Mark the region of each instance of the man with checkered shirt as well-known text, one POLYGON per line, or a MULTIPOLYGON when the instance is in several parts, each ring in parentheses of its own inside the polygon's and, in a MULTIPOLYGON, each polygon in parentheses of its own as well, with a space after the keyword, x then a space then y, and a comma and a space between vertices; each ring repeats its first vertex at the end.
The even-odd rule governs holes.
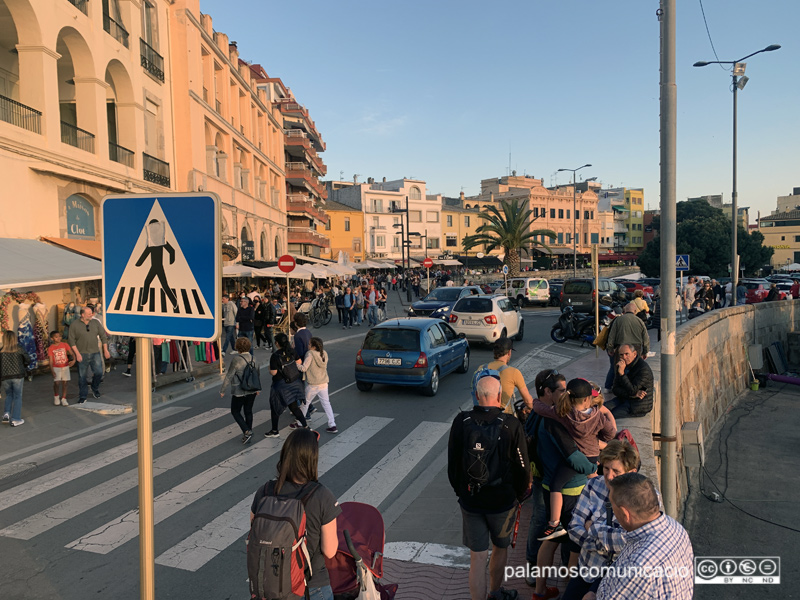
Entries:
POLYGON ((610 489, 610 501, 615 517, 625 531, 625 545, 612 566, 613 570, 604 577, 596 594, 590 591, 583 600, 639 600, 645 598, 653 600, 691 600, 693 596, 693 552, 688 534, 680 524, 660 510, 658 496, 653 483, 640 473, 625 473, 608 482, 610 489))

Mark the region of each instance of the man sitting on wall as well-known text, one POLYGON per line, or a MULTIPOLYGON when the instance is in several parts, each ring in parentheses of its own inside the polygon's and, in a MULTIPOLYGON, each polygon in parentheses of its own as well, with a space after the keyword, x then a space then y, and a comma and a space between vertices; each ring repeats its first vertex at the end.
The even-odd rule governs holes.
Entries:
POLYGON ((642 417, 653 410, 653 390, 654 380, 652 371, 645 361, 641 359, 636 346, 631 344, 622 344, 617 349, 617 356, 614 368, 614 376, 612 388, 615 397, 606 402, 606 406, 616 418, 627 417, 642 417))

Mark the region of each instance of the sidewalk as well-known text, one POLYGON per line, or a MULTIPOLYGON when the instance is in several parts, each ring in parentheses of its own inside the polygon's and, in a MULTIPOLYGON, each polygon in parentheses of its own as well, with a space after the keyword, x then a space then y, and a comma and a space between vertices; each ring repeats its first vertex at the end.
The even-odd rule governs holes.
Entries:
MULTIPOLYGON (((396 600, 452 600, 469 598, 469 586, 468 551, 461 544, 461 521, 460 510, 447 478, 446 463, 432 483, 415 501, 419 508, 410 507, 410 512, 429 512, 424 516, 434 522, 441 535, 443 522, 450 546, 435 545, 434 551, 426 552, 424 541, 426 528, 424 522, 411 523, 401 517, 393 525, 395 534, 398 528, 421 543, 408 545, 413 555, 408 561, 385 557, 383 582, 399 584, 396 600), (450 555, 445 557, 435 556, 444 549, 450 550, 450 555), (439 507, 436 513, 424 508, 425 505, 439 507), (465 566, 442 566, 446 564, 462 564, 465 566)), ((657 483, 658 479, 653 452, 650 419, 649 415, 641 418, 617 420, 618 429, 628 428, 632 433, 642 455, 642 472, 657 483)), ((610 362, 605 352, 599 351, 597 358, 593 350, 558 369, 569 380, 578 376, 603 384, 610 362)), ((530 503, 524 503, 522 507, 516 547, 509 549, 507 566, 524 567, 527 563, 525 554, 531 513, 530 503)), ((518 591, 520 599, 529 599, 534 591, 523 580, 514 578, 503 583, 504 588, 518 591)), ((657 382, 659 375, 659 354, 660 344, 656 339, 656 332, 651 330, 651 351, 657 354, 647 359, 657 382)), ((562 594, 567 582, 548 580, 547 586, 557 586, 562 594)), ((560 565, 560 557, 557 551, 554 564, 560 565)), ((533 387, 533 381, 527 381, 529 388, 533 387)))

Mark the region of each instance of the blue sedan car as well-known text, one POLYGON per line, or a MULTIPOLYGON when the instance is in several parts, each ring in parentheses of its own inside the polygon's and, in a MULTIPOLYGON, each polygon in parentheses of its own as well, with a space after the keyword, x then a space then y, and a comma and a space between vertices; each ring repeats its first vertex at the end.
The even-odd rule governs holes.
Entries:
POLYGON ((355 375, 357 388, 361 391, 370 391, 375 383, 403 386, 418 387, 423 394, 433 396, 438 392, 441 378, 451 372, 466 373, 469 368, 469 347, 464 335, 459 335, 446 323, 434 318, 392 319, 379 324, 368 332, 356 358, 355 375))
POLYGON ((451 309, 459 299, 472 295, 479 295, 483 293, 483 290, 476 286, 465 286, 463 287, 455 286, 453 287, 440 287, 435 289, 422 299, 412 304, 408 311, 408 315, 414 317, 432 317, 447 320, 451 309))

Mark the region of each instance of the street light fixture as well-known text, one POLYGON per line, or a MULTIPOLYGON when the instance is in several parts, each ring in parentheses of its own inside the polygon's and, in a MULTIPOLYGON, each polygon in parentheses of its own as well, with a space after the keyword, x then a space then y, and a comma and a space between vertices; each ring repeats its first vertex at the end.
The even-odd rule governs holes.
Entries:
POLYGON ((733 65, 731 72, 732 79, 733 105, 733 155, 732 160, 733 164, 732 171, 732 230, 731 253, 731 265, 732 287, 731 305, 736 305, 736 296, 735 292, 739 275, 737 242, 738 228, 738 212, 737 203, 738 199, 737 180, 737 91, 744 88, 749 79, 744 74, 746 65, 743 61, 760 53, 778 50, 782 47, 777 44, 772 44, 735 61, 699 61, 694 63, 693 67, 702 67, 712 64, 733 65))
POLYGON ((572 172, 573 176, 573 234, 572 238, 573 246, 573 277, 577 277, 577 261, 576 238, 576 172, 584 168, 591 167, 591 164, 586 164, 575 169, 562 168, 558 169, 559 172, 564 171, 572 172))

